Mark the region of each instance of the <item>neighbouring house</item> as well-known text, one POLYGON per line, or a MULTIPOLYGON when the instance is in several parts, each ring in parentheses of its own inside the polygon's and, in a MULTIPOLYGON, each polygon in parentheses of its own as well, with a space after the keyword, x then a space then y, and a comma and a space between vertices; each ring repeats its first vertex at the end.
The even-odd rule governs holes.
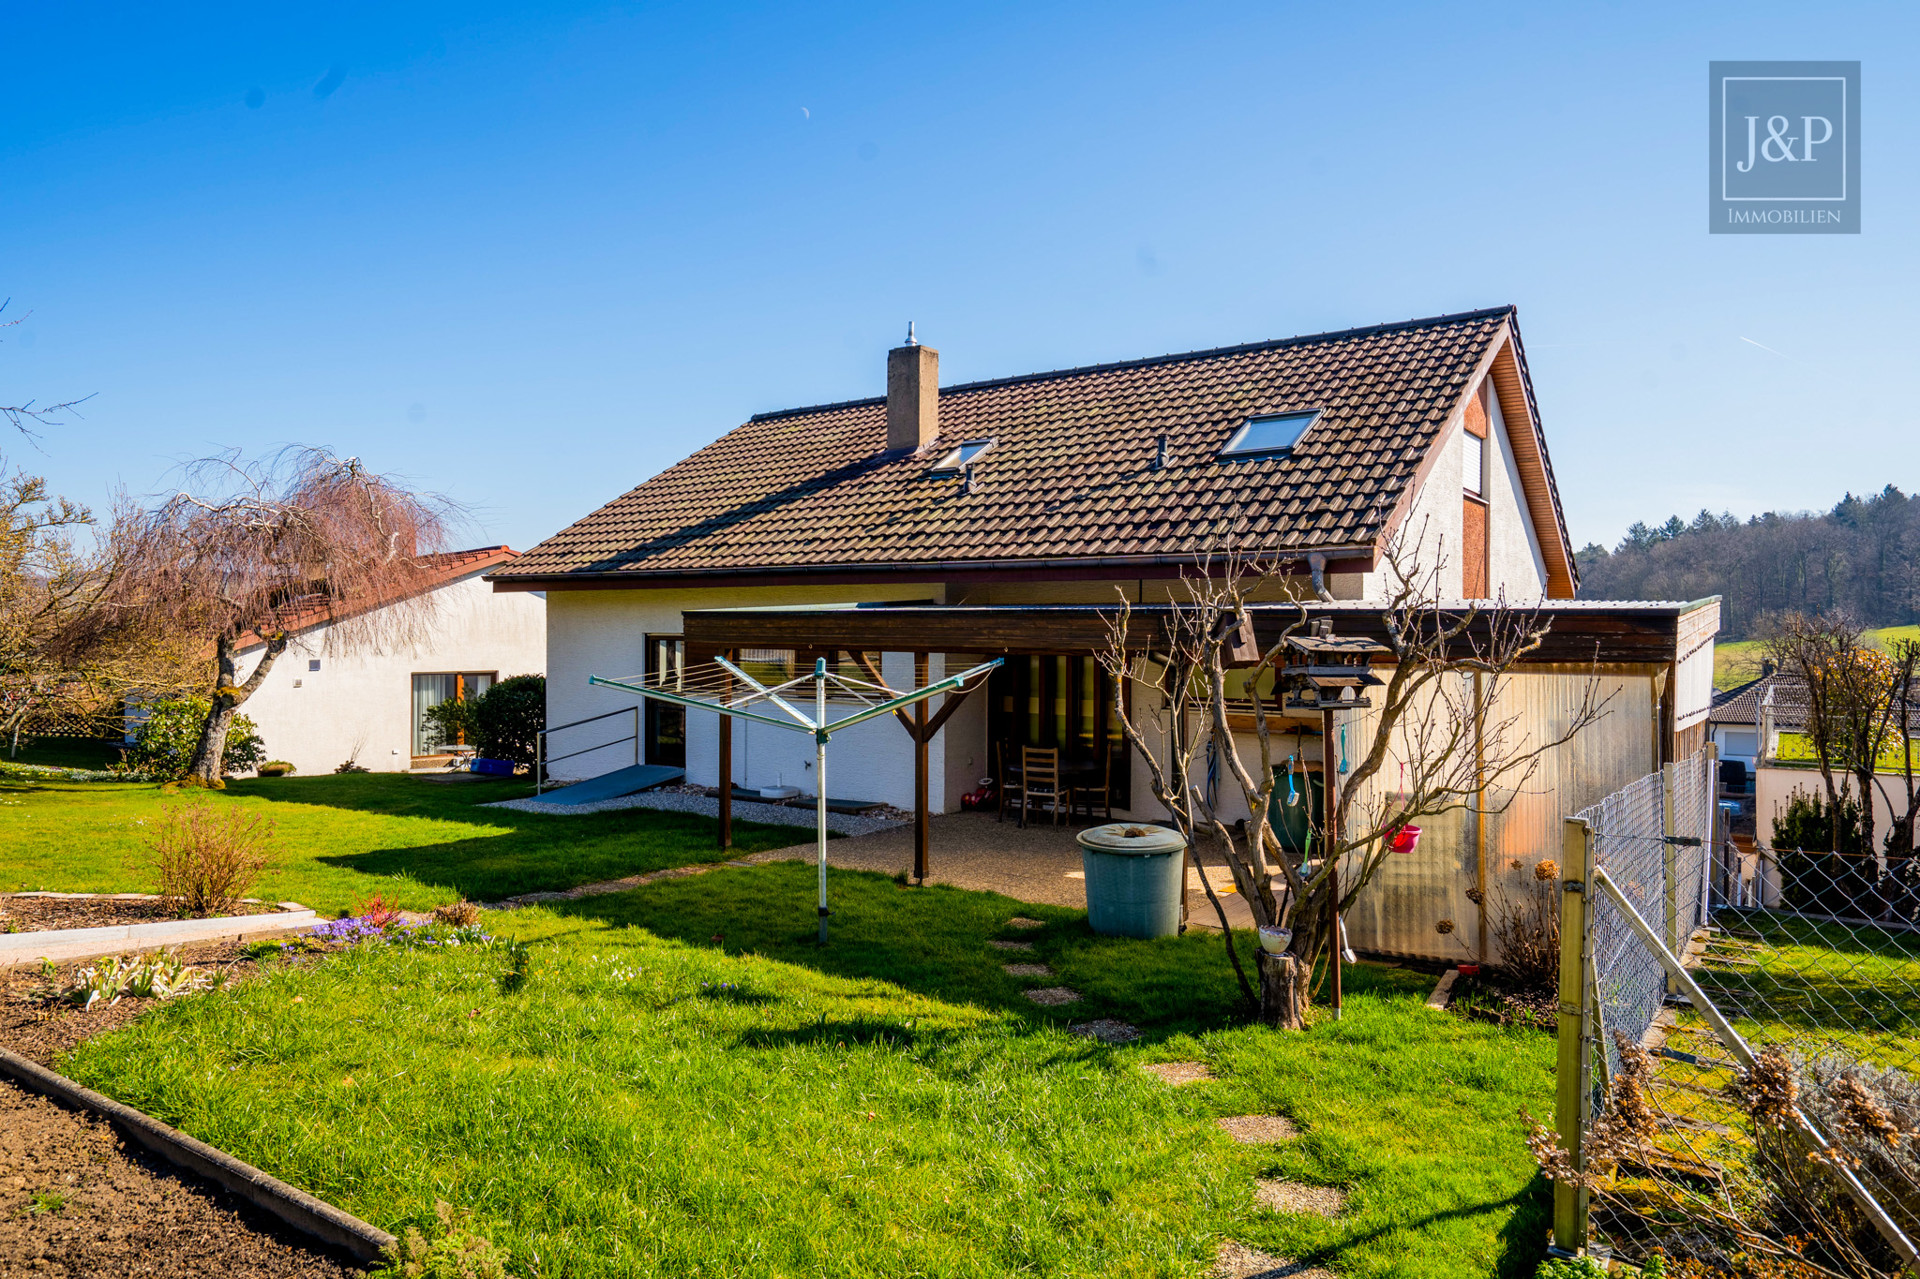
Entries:
MULTIPOLYGON (((510 562, 517 553, 504 545, 433 556, 435 577, 427 593, 424 637, 417 644, 357 652, 334 652, 328 644, 329 624, 323 621, 295 629, 295 636, 241 711, 254 720, 269 759, 290 761, 300 774, 325 773, 350 760, 373 772, 444 766, 460 744, 440 742, 425 724, 425 710, 449 697, 476 697, 499 678, 545 672, 547 641, 544 598, 540 593, 500 594, 489 588, 484 576, 510 562)), ((257 642, 241 651, 239 673, 245 679, 257 664, 264 648, 257 642)), ((397 607, 417 607, 418 600, 397 607)))
MULTIPOLYGON (((590 778, 631 762, 630 744, 592 751, 594 727, 562 728, 634 702, 587 679, 676 672, 723 652, 770 674, 811 666, 816 657, 872 666, 897 688, 1003 657, 982 695, 943 705, 924 741, 884 718, 835 736, 833 796, 947 813, 1022 746, 1049 747, 1121 815, 1156 817, 1142 763, 1126 752, 1110 711, 1115 689, 1095 658, 1105 642, 1105 617, 1122 594, 1147 616, 1181 597, 1180 574, 1203 571, 1225 542, 1278 564, 1343 635, 1376 627, 1395 539, 1429 565, 1444 562, 1447 597, 1537 603, 1554 619, 1554 636, 1513 684, 1516 709, 1544 729, 1587 678, 1613 697, 1607 721, 1550 768, 1542 789, 1496 820, 1456 814, 1436 823, 1418 857, 1401 859, 1355 944, 1413 954, 1434 949, 1434 912, 1485 918, 1465 892, 1504 858, 1558 848, 1558 819, 1703 742, 1719 603, 1576 603, 1577 574, 1512 307, 1395 324, 940 387, 937 351, 911 342, 888 353, 884 396, 758 415, 490 574, 497 592, 547 592, 550 744, 560 778, 590 778)), ((810 789, 811 740, 647 701, 642 728, 647 761, 684 767, 695 784, 810 789)), ((1287 726, 1310 768, 1321 766, 1318 721, 1287 726)), ((1297 613, 1278 605, 1255 609, 1255 633, 1269 639, 1297 613)))

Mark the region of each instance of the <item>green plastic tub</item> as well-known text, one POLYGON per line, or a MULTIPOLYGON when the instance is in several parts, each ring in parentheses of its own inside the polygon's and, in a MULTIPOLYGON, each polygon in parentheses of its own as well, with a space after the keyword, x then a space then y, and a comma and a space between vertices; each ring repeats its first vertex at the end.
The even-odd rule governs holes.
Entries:
POLYGON ((1075 837, 1082 849, 1090 927, 1099 934, 1147 939, 1176 935, 1179 931, 1184 883, 1184 840, 1178 832, 1168 828, 1136 823, 1115 823, 1084 830, 1075 837))

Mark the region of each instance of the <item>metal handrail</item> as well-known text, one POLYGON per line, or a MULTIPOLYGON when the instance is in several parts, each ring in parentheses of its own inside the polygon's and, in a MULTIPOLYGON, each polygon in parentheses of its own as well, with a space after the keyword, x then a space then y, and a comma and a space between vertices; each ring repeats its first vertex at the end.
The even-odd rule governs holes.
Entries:
POLYGON ((536 731, 536 757, 534 768, 536 785, 535 799, 543 792, 545 766, 551 763, 615 746, 631 738, 634 744, 634 766, 640 765, 641 739, 641 706, 623 708, 536 731), (632 732, 611 741, 556 757, 548 758, 545 752, 548 734, 630 713, 635 718, 632 732))

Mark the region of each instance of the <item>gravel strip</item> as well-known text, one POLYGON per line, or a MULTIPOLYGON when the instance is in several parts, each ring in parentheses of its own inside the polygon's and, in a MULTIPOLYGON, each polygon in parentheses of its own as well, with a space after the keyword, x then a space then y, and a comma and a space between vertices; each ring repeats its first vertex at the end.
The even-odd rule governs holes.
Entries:
MULTIPOLYGON (((652 791, 584 804, 558 804, 526 799, 494 802, 481 807, 500 807, 524 812, 569 815, 636 809, 693 813, 717 818, 720 806, 718 798, 665 791, 652 791)), ((815 808, 737 801, 732 805, 735 819, 767 824, 812 827, 817 823, 815 808)), ((828 829, 848 836, 865 835, 907 824, 901 820, 832 813, 827 814, 828 829)))

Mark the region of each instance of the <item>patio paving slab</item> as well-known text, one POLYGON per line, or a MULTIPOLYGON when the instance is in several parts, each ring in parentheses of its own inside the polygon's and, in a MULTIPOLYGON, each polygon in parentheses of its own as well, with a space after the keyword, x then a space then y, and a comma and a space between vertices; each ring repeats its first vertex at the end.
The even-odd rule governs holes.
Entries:
POLYGON ((1170 1085, 1184 1085, 1189 1083, 1213 1081, 1216 1077, 1208 1066, 1201 1062, 1182 1061, 1145 1064, 1142 1068, 1170 1085))
POLYGON ((1256 1199, 1262 1206, 1278 1212, 1312 1214, 1331 1219, 1345 1207, 1348 1192, 1334 1187, 1314 1186, 1278 1180, 1256 1180, 1256 1199))
POLYGON ((1268 1255, 1228 1239, 1220 1245, 1215 1265, 1210 1272, 1211 1279, 1338 1279, 1334 1272, 1321 1267, 1268 1255))

